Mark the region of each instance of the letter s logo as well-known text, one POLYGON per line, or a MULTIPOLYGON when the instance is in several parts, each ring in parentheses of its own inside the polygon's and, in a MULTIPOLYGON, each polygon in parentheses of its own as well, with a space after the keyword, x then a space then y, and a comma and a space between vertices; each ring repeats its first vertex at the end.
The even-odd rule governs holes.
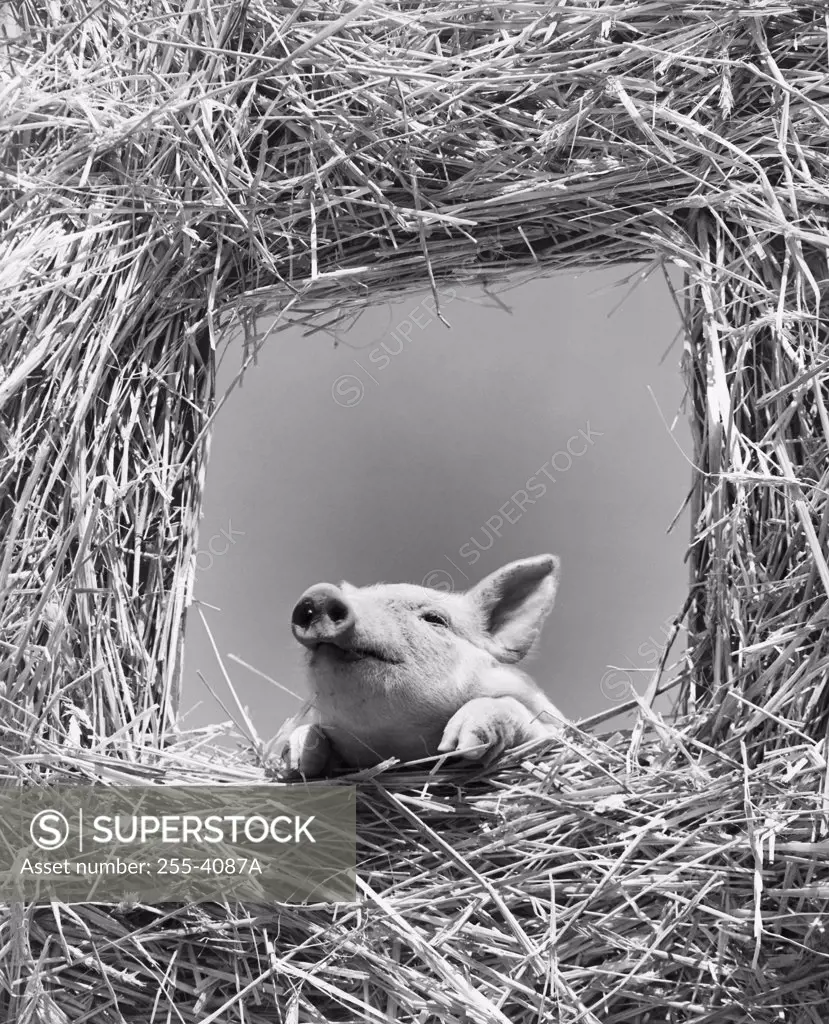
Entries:
POLYGON ((362 400, 364 393, 364 386, 360 378, 352 374, 347 374, 341 376, 334 381, 331 391, 334 402, 343 407, 352 407, 358 404, 362 400))

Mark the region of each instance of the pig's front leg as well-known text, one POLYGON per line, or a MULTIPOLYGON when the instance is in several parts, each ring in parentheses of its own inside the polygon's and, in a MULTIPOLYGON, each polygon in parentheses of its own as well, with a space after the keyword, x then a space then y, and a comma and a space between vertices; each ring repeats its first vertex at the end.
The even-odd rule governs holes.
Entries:
POLYGON ((470 700, 457 711, 448 722, 438 748, 441 753, 457 752, 466 759, 490 761, 506 750, 531 740, 554 737, 562 732, 564 722, 549 712, 536 713, 513 697, 504 696, 500 697, 483 697, 470 700))
POLYGON ((290 734, 282 754, 282 759, 285 773, 292 775, 300 775, 305 778, 316 778, 324 775, 332 759, 333 752, 329 738, 323 729, 317 724, 305 724, 294 729, 290 734))

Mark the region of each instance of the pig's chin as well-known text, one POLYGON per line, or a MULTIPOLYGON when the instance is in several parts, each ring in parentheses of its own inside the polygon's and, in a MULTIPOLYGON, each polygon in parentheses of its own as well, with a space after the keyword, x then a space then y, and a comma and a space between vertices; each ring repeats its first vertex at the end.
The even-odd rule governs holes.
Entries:
POLYGON ((386 652, 382 652, 378 650, 355 646, 345 648, 331 642, 319 642, 310 653, 310 662, 312 666, 317 660, 324 659, 336 663, 351 663, 369 660, 384 662, 395 665, 399 660, 392 657, 386 652))

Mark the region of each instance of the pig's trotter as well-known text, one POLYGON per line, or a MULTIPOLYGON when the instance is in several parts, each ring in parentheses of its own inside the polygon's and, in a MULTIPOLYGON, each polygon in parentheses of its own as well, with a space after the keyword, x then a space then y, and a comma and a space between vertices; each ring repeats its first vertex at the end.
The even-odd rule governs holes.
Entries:
POLYGON ((491 698, 476 698, 463 705, 450 719, 445 729, 438 749, 442 753, 457 752, 466 759, 491 761, 505 750, 530 740, 555 736, 560 730, 560 725, 548 715, 537 717, 528 707, 512 697, 495 697, 491 698))
POLYGON ((306 778, 315 778, 324 774, 329 763, 332 752, 329 738, 321 727, 315 724, 307 724, 298 727, 290 735, 285 749, 282 755, 285 773, 291 775, 299 775, 306 778))

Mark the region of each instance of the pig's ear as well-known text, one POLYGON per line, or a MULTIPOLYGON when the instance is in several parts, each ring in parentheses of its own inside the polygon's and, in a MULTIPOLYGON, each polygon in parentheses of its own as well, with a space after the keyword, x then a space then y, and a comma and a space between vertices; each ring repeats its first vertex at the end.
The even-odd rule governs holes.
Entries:
POLYGON ((519 661, 530 651, 540 634, 544 621, 552 609, 559 580, 559 559, 553 555, 544 555, 508 564, 485 578, 467 592, 467 597, 477 609, 493 653, 502 662, 513 663, 519 661))

